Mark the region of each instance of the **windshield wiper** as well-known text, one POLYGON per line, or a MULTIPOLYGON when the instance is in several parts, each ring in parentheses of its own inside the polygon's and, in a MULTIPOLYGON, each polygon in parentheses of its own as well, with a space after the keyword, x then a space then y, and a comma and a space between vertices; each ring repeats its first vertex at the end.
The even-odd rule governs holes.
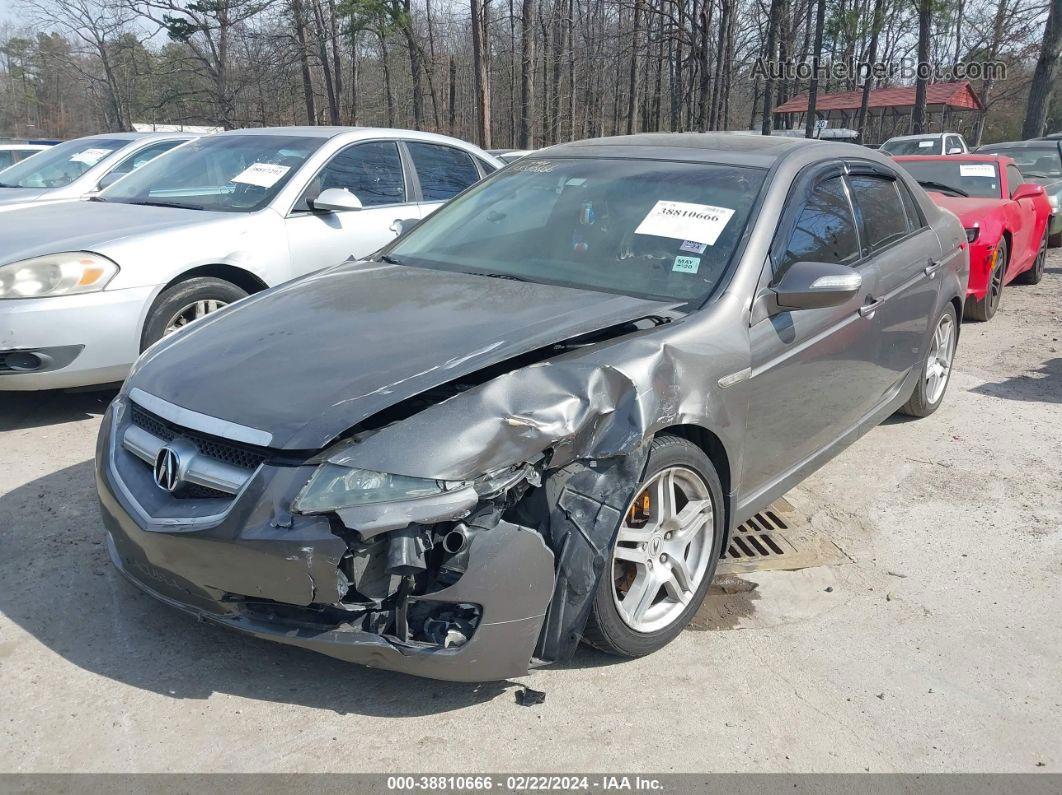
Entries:
POLYGON ((486 277, 523 282, 528 282, 529 280, 523 277, 505 273, 491 272, 478 272, 470 274, 486 277))
POLYGON ((123 203, 145 206, 152 206, 174 208, 200 211, 206 209, 200 206, 171 202, 160 202, 141 200, 139 201, 127 201, 123 203))
POLYGON ((946 184, 944 183, 933 181, 926 181, 918 180, 918 182, 922 187, 946 191, 956 194, 962 197, 969 197, 969 194, 962 190, 946 184))
POLYGON ((5 183, 0 182, 0 188, 18 188, 23 187, 18 185, 5 183))
POLYGON ((403 261, 386 254, 382 254, 377 257, 378 260, 389 264, 398 265, 404 265, 403 261))

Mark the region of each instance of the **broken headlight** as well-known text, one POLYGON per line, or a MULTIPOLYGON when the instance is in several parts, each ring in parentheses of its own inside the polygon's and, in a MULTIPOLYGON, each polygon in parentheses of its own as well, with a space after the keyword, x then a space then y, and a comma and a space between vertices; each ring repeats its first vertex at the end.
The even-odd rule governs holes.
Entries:
POLYGON ((413 499, 431 496, 464 486, 465 482, 418 478, 348 467, 326 462, 319 467, 296 498, 292 507, 297 512, 306 514, 319 513, 363 505, 413 499))

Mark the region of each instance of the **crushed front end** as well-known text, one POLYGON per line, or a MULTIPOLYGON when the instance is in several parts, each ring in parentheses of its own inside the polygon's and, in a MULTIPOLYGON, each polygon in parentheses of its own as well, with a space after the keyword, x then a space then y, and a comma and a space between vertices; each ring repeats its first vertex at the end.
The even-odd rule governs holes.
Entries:
POLYGON ((183 414, 137 404, 135 390, 114 400, 101 428, 96 459, 97 483, 111 561, 127 577, 152 596, 198 616, 262 638, 295 645, 364 665, 446 680, 491 681, 526 674, 539 640, 555 585, 554 554, 540 529, 521 523, 518 504, 540 482, 533 466, 516 467, 477 484, 464 484, 397 503, 353 506, 339 510, 298 510, 308 487, 321 472, 321 459, 248 443, 245 434, 227 433, 223 424, 205 430, 201 422, 182 424, 183 414))

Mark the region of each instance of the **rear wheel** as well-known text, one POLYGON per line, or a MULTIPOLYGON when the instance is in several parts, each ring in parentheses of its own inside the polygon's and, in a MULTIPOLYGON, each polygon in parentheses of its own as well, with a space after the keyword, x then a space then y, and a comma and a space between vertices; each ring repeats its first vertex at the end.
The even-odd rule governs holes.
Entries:
POLYGON ((955 307, 949 302, 939 318, 929 345, 921 373, 910 398, 899 411, 909 416, 921 418, 930 415, 939 407, 949 382, 957 343, 958 326, 955 307))
POLYGON ((1039 283, 1042 279, 1044 273, 1047 254, 1048 242, 1048 234, 1046 229, 1043 238, 1035 260, 1033 266, 1028 270, 1019 275, 1016 280, 1023 284, 1034 285, 1039 283))
POLYGON ((142 351, 159 340, 197 320, 247 296, 247 292, 231 283, 214 277, 197 277, 176 284, 164 290, 157 298, 148 316, 142 336, 141 347, 142 351))
POLYGON ((700 448, 683 438, 666 435, 653 440, 644 477, 624 515, 606 569, 599 582, 583 639, 605 653, 634 658, 656 651, 674 639, 688 623, 702 603, 715 572, 724 533, 724 515, 721 484, 712 463, 700 448))
POLYGON ((1002 238, 998 246, 993 253, 990 265, 987 289, 985 297, 979 301, 971 299, 967 301, 964 313, 965 318, 983 322, 990 320, 998 309, 1002 295, 1009 254, 1006 239, 1002 238))
POLYGON ((1048 243, 1049 247, 1055 248, 1062 247, 1062 230, 1048 236, 1048 243))

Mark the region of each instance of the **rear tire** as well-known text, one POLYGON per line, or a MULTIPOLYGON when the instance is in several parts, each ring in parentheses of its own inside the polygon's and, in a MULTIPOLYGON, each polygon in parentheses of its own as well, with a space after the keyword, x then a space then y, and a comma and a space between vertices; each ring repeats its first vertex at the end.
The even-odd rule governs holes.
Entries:
POLYGON ((196 277, 173 285, 163 291, 154 302, 144 326, 141 343, 141 351, 176 330, 201 317, 247 296, 247 292, 232 283, 214 277, 196 277))
POLYGON ((937 320, 917 382, 908 401, 899 409, 899 413, 918 418, 926 417, 935 412, 943 400, 950 379, 958 335, 958 321, 954 306, 949 302, 937 320))
POLYGON ((648 655, 672 641, 687 625, 701 605, 711 583, 721 553, 725 524, 722 488, 714 466, 701 449, 681 436, 661 435, 652 442, 644 477, 625 513, 607 564, 598 584, 582 640, 606 653, 627 658, 648 655))
POLYGON ((1034 285, 1039 283, 1042 279, 1044 273, 1048 246, 1048 234, 1046 230, 1033 265, 1030 269, 1020 274, 1015 281, 1028 285, 1034 285))
POLYGON ((1048 246, 1052 248, 1057 248, 1062 247, 1062 230, 1053 234, 1049 235, 1048 240, 1048 246))
POLYGON ((994 316, 1000 304, 1004 285, 1006 270, 1009 258, 1009 252, 1006 239, 1001 237, 992 269, 989 274, 988 284, 985 297, 980 300, 968 299, 964 311, 965 318, 981 322, 986 322, 994 316))

